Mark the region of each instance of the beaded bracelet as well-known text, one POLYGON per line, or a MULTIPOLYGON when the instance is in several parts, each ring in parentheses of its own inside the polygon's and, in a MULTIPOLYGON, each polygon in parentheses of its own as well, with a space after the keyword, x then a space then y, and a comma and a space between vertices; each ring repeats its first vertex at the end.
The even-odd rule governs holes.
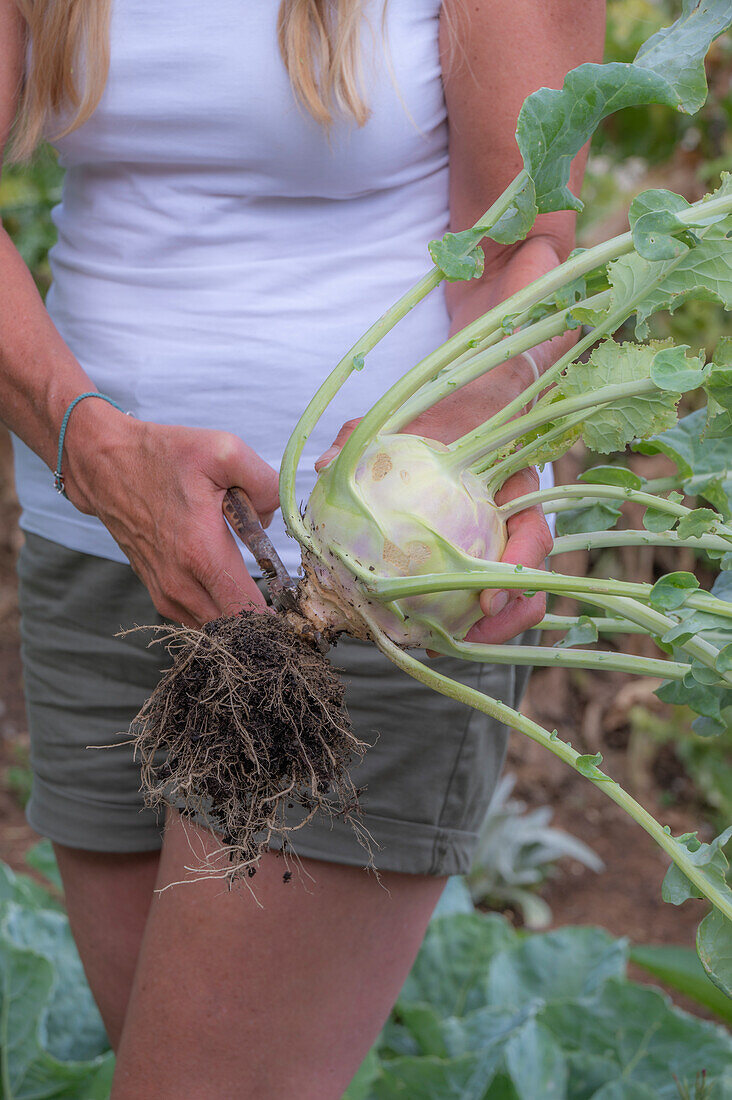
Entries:
POLYGON ((76 405, 86 398, 92 397, 101 399, 112 405, 119 411, 124 412, 120 405, 112 398, 104 394, 94 391, 89 391, 78 396, 70 403, 65 412, 60 427, 58 451, 56 468, 53 472, 54 485, 58 493, 65 497, 64 479, 61 471, 64 440, 70 416, 76 405))

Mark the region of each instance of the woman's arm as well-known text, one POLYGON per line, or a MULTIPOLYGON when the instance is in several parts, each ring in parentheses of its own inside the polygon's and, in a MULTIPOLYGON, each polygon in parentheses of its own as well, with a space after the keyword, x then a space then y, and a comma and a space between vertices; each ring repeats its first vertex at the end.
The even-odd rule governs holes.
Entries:
MULTIPOLYGON (((221 501, 230 484, 245 487, 261 515, 268 516, 278 505, 277 473, 238 438, 226 432, 165 426, 132 419, 99 400, 86 400, 73 411, 66 435, 63 460, 66 493, 80 511, 98 516, 122 548, 162 614, 182 622, 201 623, 223 613, 232 613, 249 601, 261 603, 263 599, 247 571, 221 514, 221 501)), ((58 333, 43 305, 32 278, 5 231, 0 228, 0 419, 49 465, 49 486, 56 462, 60 423, 68 404, 79 394, 96 388, 58 333)), ((24 25, 12 0, 0 0, 0 155, 5 147, 17 106, 25 46, 24 25)))

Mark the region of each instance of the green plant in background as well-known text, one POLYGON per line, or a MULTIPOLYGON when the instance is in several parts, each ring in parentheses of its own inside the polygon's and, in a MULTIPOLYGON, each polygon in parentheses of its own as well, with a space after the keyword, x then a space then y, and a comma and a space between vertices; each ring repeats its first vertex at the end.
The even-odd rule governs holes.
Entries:
POLYGON ((51 209, 60 201, 63 172, 58 165, 55 151, 43 145, 30 165, 15 165, 5 168, 0 183, 0 218, 34 277, 41 292, 45 294, 50 282, 50 271, 47 259, 48 250, 56 240, 56 230, 51 218, 51 209))
POLYGON ((556 860, 569 857, 598 872, 603 869, 603 863, 589 847, 565 831, 550 827, 553 810, 547 805, 528 811, 525 803, 510 797, 515 781, 514 776, 504 775, 496 787, 485 822, 482 827, 472 867, 466 881, 474 902, 496 910, 512 907, 520 914, 526 927, 532 930, 543 929, 551 923, 550 907, 536 892, 555 871, 556 860))
POLYGON ((4 1100, 108 1100, 114 1063, 102 1022, 90 993, 59 897, 60 882, 50 844, 43 842, 29 854, 29 864, 47 879, 44 886, 0 863, 0 1097, 4 1100))
POLYGON ((732 1039, 724 1029, 682 1013, 661 993, 626 980, 627 944, 595 928, 570 928, 529 936, 517 933, 501 918, 453 911, 435 919, 387 1026, 346 1094, 345 1100, 428 1100, 633 1100, 676 1100, 685 1094, 723 1100, 732 1090, 732 1039), (693 1092, 702 1079, 707 1093, 693 1092))
POLYGON ((32 784, 32 774, 29 761, 29 748, 23 744, 16 744, 11 746, 11 758, 13 762, 7 767, 5 775, 7 787, 21 807, 25 807, 30 797, 32 784))

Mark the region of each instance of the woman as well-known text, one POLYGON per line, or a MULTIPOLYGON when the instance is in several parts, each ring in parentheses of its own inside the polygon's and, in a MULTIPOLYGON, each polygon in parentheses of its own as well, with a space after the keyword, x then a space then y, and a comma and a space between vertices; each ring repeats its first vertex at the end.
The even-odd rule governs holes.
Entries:
MULTIPOLYGON (((162 617, 195 624, 262 598, 221 518, 222 493, 232 483, 245 487, 264 519, 277 510, 277 464, 295 417, 336 356, 425 269, 425 241, 472 223, 516 173, 519 160, 512 133, 521 100, 540 85, 559 86, 567 69, 601 54, 605 15, 602 0, 449 1, 389 0, 383 15, 378 0, 286 0, 276 3, 115 0, 111 15, 103 0, 0 0, 0 134, 5 142, 17 111, 15 152, 27 153, 43 132, 66 132, 56 142, 67 171, 47 312, 8 237, 1 238, 0 411, 16 437, 16 467, 26 540, 20 564, 25 672, 35 775, 29 820, 54 840, 74 935, 118 1059, 113 1098, 339 1097, 380 1029, 413 960, 446 875, 466 869, 502 758, 506 733, 397 677, 367 646, 338 648, 357 730, 381 735, 354 778, 365 788, 362 819, 376 840, 380 880, 363 872, 364 856, 346 828, 317 821, 297 834, 302 873, 286 885, 277 853, 267 853, 256 877, 256 898, 209 881, 168 890, 216 840, 171 813, 160 853, 160 824, 140 808, 136 770, 125 747, 93 753, 127 723, 156 680, 161 657, 136 636, 114 640, 118 627, 162 617), (74 398, 97 389, 117 402, 83 399, 68 419, 60 470, 67 500, 53 491, 60 425, 74 398)), ((541 217, 528 240, 509 249, 487 244, 485 277, 432 296, 381 344, 316 438, 321 448, 393 378, 443 339, 565 257, 572 245, 573 217, 564 213, 541 217)), ((449 441, 514 397, 531 379, 531 366, 520 358, 427 413, 410 430, 449 441)), ((501 643, 539 622, 543 601, 488 592, 473 637, 501 643)), ((551 541, 541 515, 526 511, 513 519, 504 560, 539 566, 551 541)), ((521 690, 508 671, 459 669, 463 677, 513 701, 521 690)), ((537 477, 530 471, 504 488, 507 497, 524 493, 537 477)), ((545 345, 536 356, 544 369, 559 350, 545 345)), ((294 547, 275 534, 292 570, 294 547)))

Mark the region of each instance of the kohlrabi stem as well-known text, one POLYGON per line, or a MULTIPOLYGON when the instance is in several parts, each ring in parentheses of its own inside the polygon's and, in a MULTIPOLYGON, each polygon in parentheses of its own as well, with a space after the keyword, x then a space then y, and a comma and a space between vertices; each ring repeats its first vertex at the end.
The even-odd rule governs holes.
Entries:
POLYGON ((561 420, 556 426, 533 441, 525 445, 498 463, 489 458, 473 467, 473 472, 480 476, 491 474, 486 480, 486 488, 492 497, 512 474, 538 461, 545 447, 580 425, 586 420, 585 410, 580 410, 573 415, 561 420))
POLYGON ((539 278, 462 329, 438 349, 424 359, 385 393, 364 418, 349 438, 339 455, 334 461, 345 486, 345 491, 350 492, 350 477, 363 451, 382 429, 387 420, 426 382, 458 355, 469 349, 473 341, 491 333, 500 326, 505 315, 524 312, 567 283, 614 259, 633 251, 632 235, 627 233, 582 252, 539 278))
MULTIPOLYGON (((431 380, 427 382, 388 419, 381 430, 385 433, 398 431, 447 395, 482 376, 512 357, 534 348, 539 344, 566 332, 570 326, 570 314, 580 306, 600 310, 606 307, 611 299, 611 291, 607 290, 563 309, 558 309, 548 317, 516 328, 511 334, 506 334, 500 326, 484 340, 479 341, 476 348, 460 356, 431 380), (489 349, 493 349, 490 355, 486 354, 489 349), (553 321, 553 326, 546 324, 553 321)), ((574 350, 569 357, 570 362, 575 355, 574 350)), ((531 395, 523 404, 531 402, 531 395)))
POLYGON ((696 549, 730 551, 732 547, 729 540, 715 535, 707 534, 682 538, 673 531, 658 533, 646 531, 624 529, 617 531, 606 530, 565 535, 556 537, 549 556, 580 550, 587 550, 617 546, 662 546, 685 547, 696 549))
MULTIPOLYGON (((584 600, 623 616, 643 627, 652 636, 662 636, 678 625, 677 621, 646 606, 634 597, 649 598, 651 586, 633 583, 583 577, 572 577, 496 563, 489 568, 461 573, 433 574, 412 577, 369 579, 374 576, 360 569, 364 586, 376 593, 382 602, 390 602, 410 596, 449 591, 476 591, 501 588, 531 592, 550 592, 576 598, 581 595, 584 600)), ((717 673, 720 679, 732 686, 732 672, 719 672, 715 666, 720 650, 697 635, 677 644, 717 673)), ((732 604, 712 598, 712 611, 724 617, 732 617, 732 604)), ((687 597, 686 606, 699 606, 699 594, 687 597)))
MULTIPOLYGON (((554 508, 544 506, 567 501, 572 508, 588 507, 603 500, 612 500, 621 503, 635 503, 680 518, 689 514, 692 510, 685 506, 649 492, 647 488, 640 490, 618 486, 582 482, 581 484, 562 485, 533 492, 514 499, 497 508, 504 521, 522 510, 540 503, 546 512, 553 512, 554 508)), ((732 539, 732 528, 724 524, 721 515, 716 534, 724 534, 732 539)))
MULTIPOLYGON (((576 598, 599 596, 637 601, 639 607, 650 599, 653 586, 647 583, 620 581, 607 578, 579 577, 498 562, 483 562, 465 555, 466 569, 460 572, 436 573, 405 577, 378 577, 358 565, 354 557, 333 546, 332 551, 363 584, 364 588, 376 595, 382 603, 413 596, 449 591, 477 591, 486 588, 549 592, 576 598)), ((732 604, 704 592, 696 591, 687 596, 684 606, 732 620, 732 604)), ((664 620, 663 631, 677 623, 672 620, 664 620)), ((657 633, 656 626, 650 626, 651 631, 657 633)))
POLYGON ((649 377, 634 382, 618 383, 546 405, 541 405, 511 420, 503 429, 494 432, 484 431, 485 425, 468 434, 459 442, 451 446, 450 465, 483 469, 490 465, 492 458, 510 443, 537 428, 584 410, 595 409, 624 397, 630 398, 653 392, 658 392, 658 388, 649 377))
MULTIPOLYGON (((638 625, 619 618, 582 616, 583 619, 588 618, 600 634, 606 633, 611 634, 646 634, 644 628, 638 625)), ((566 616, 555 614, 547 614, 541 622, 537 624, 536 629, 550 631, 565 632, 577 625, 577 616, 566 616)))
POLYGON ((442 634, 441 639, 430 640, 430 648, 442 654, 485 663, 592 669, 599 671, 618 671, 636 675, 682 680, 691 667, 687 664, 610 651, 516 645, 494 645, 456 641, 446 634, 442 634))
POLYGON ((586 777, 623 809, 652 837, 703 895, 726 917, 732 921, 732 903, 691 859, 689 851, 677 841, 637 802, 609 776, 597 768, 588 767, 587 758, 536 723, 505 704, 436 671, 393 644, 374 624, 370 623, 376 644, 393 663, 420 682, 444 695, 459 701, 487 715, 524 734, 537 743, 542 745, 564 762, 586 777))
MULTIPOLYGON (((624 619, 605 616, 594 617, 586 615, 581 615, 582 620, 588 619, 597 630, 599 634, 620 634, 647 635, 647 630, 636 623, 632 623, 624 619)), ((566 616, 554 614, 547 614, 541 622, 537 625, 536 629, 549 631, 566 632, 576 625, 578 620, 577 616, 566 616)), ((722 633, 709 629, 704 631, 706 640, 722 649, 727 643, 729 637, 722 633)))
MULTIPOLYGON (((390 330, 413 308, 443 281, 445 275, 435 265, 420 280, 388 309, 347 352, 321 385, 298 421, 286 446, 280 470, 280 503, 288 531, 303 545, 318 553, 302 520, 297 502, 295 488, 297 468, 304 446, 327 407, 352 373, 363 366, 363 359, 390 330)), ((474 227, 489 230, 509 208, 515 196, 526 183, 526 171, 522 170, 496 201, 483 215, 474 227)), ((469 253, 476 246, 474 241, 465 251, 469 253)))

